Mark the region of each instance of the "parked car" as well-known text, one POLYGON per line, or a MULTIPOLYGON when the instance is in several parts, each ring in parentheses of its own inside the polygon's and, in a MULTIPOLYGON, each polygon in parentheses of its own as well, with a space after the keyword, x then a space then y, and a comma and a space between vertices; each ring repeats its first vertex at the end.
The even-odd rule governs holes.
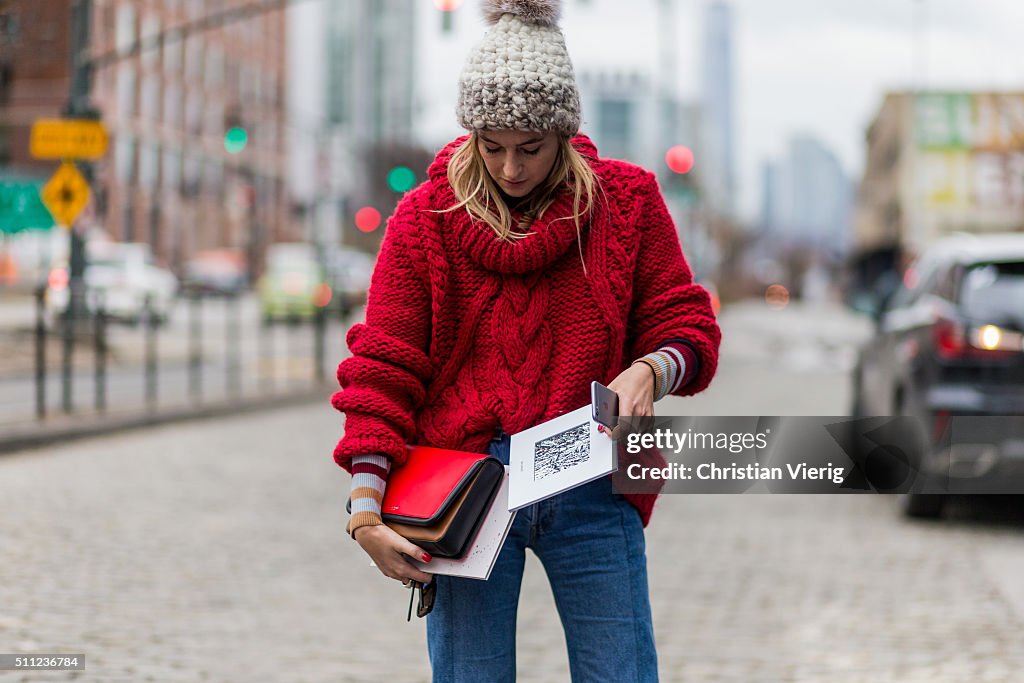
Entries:
POLYGON ((365 303, 371 278, 375 265, 375 258, 371 255, 358 250, 342 247, 335 247, 324 250, 324 265, 337 307, 343 315, 348 315, 351 311, 365 303))
POLYGON ((258 290, 263 320, 268 323, 283 319, 296 320, 311 318, 318 309, 330 305, 332 292, 316 250, 312 245, 304 243, 278 243, 268 247, 265 270, 258 283, 258 290))
MULTIPOLYGON (((909 463, 925 473, 956 478, 958 489, 968 490, 971 484, 983 484, 987 490, 1024 491, 1024 233, 949 237, 926 250, 904 275, 903 282, 877 312, 877 333, 861 351, 853 375, 855 417, 907 415, 917 419, 926 438, 922 463, 909 463), (970 416, 1009 416, 980 431, 968 428, 949 432, 950 419, 970 416)), ((928 517, 942 514, 944 496, 918 493, 900 498, 906 515, 928 517)))
MULTIPOLYGON (((91 315, 102 307, 108 319, 136 324, 150 315, 159 323, 167 322, 173 307, 178 288, 178 280, 171 272, 156 265, 149 245, 141 243, 88 242, 86 252, 86 264, 84 275, 86 309, 91 315)), ((69 277, 67 264, 60 264, 49 273, 46 297, 47 307, 53 317, 58 318, 67 310, 69 298, 69 277)))
POLYGON ((184 265, 183 280, 183 288, 190 293, 232 296, 243 292, 248 286, 248 261, 243 250, 226 248, 197 251, 184 265))

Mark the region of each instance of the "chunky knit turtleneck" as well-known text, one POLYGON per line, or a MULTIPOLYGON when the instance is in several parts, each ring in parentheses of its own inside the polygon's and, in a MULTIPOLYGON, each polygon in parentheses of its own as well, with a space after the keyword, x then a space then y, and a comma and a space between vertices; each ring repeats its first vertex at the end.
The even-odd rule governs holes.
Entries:
MULTIPOLYGON (((352 356, 341 363, 337 375, 343 390, 333 395, 333 405, 346 413, 345 435, 335 450, 335 461, 350 470, 352 455, 384 454, 397 465, 403 463, 407 442, 485 453, 497 426, 512 434, 587 404, 591 380, 608 383, 636 359, 656 350, 665 340, 682 339, 691 345, 699 358, 697 377, 678 389, 678 395, 694 394, 707 386, 715 372, 720 335, 706 290, 694 284, 653 174, 625 162, 599 159, 592 143, 581 134, 572 143, 591 164, 603 188, 578 243, 570 196, 565 191, 531 227, 531 235, 511 243, 498 240, 491 229, 462 210, 437 213, 457 203, 446 176, 450 156, 467 138, 460 138, 441 151, 429 169, 429 180, 405 196, 390 219, 369 292, 365 323, 353 326, 347 337, 352 356)), ((653 494, 627 495, 647 524, 654 502, 653 494)))

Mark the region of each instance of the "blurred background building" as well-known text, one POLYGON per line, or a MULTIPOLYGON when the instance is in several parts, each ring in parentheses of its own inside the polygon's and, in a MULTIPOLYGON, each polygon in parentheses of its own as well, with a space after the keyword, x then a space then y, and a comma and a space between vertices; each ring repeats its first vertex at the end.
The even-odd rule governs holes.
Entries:
MULTIPOLYGON (((158 259, 175 267, 197 249, 222 246, 245 249, 255 261, 269 242, 293 237, 288 221, 285 176, 285 28, 283 11, 251 12, 241 21, 228 21, 218 27, 167 32, 171 27, 185 27, 216 12, 243 10, 247 0, 159 2, 142 3, 131 0, 93 0, 89 52, 96 61, 90 100, 110 134, 110 153, 95 165, 92 205, 83 222, 106 231, 115 239, 149 243, 158 259), (224 133, 233 127, 244 131, 243 149, 227 150, 224 133)), ((11 0, 4 5, 7 50, 12 54, 6 96, 0 103, 0 122, 8 166, 47 176, 56 166, 27 159, 28 131, 34 118, 59 116, 67 100, 71 61, 68 0, 11 0)))
POLYGON ((774 241, 810 247, 837 255, 844 255, 847 250, 853 210, 852 182, 847 176, 835 154, 818 139, 808 134, 790 136, 784 159, 766 163, 763 170, 762 207, 761 223, 765 237, 774 241))
POLYGON ((867 133, 867 164, 860 186, 855 238, 858 249, 867 250, 902 244, 915 251, 952 232, 1024 231, 1024 92, 889 92, 867 133))
POLYGON ((870 289, 876 281, 901 268, 905 261, 932 243, 955 232, 1024 231, 1024 93, 1019 91, 939 92, 934 91, 916 92, 888 92, 866 133, 866 166, 858 188, 853 239, 855 250, 853 257, 854 289, 870 289))
POLYGON ((413 123, 416 104, 416 9, 412 0, 353 0, 349 2, 302 2, 290 10, 289 74, 296 87, 289 91, 291 168, 290 178, 296 218, 302 223, 307 240, 323 244, 348 244, 373 249, 381 235, 356 230, 352 216, 361 208, 370 206, 386 217, 400 196, 386 181, 389 171, 396 166, 408 167, 422 179, 430 156, 418 147, 413 123))
POLYGON ((701 90, 702 103, 700 159, 704 171, 701 176, 706 201, 710 209, 725 216, 734 216, 736 199, 735 143, 734 122, 733 19, 730 4, 716 0, 707 6, 704 20, 701 90))

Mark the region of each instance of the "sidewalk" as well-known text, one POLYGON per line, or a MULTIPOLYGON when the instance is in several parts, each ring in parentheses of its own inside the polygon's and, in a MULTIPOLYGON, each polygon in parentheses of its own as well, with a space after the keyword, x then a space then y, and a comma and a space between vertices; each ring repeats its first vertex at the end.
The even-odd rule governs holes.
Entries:
POLYGON ((328 404, 334 386, 326 383, 322 386, 267 396, 253 396, 231 401, 221 400, 200 404, 181 404, 161 407, 157 410, 141 412, 137 409, 124 409, 103 414, 90 413, 85 415, 57 415, 15 427, 5 426, 0 433, 0 456, 28 449, 34 449, 63 444, 73 440, 192 420, 205 420, 306 404, 328 404))

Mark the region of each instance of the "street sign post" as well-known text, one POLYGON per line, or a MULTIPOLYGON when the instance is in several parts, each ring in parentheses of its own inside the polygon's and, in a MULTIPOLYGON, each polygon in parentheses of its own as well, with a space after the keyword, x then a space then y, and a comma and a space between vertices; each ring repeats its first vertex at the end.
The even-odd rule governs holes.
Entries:
POLYGON ((84 119, 38 119, 32 126, 30 138, 30 154, 36 159, 98 159, 105 154, 108 144, 108 134, 100 121, 84 119))
POLYGON ((89 200, 90 192, 88 183, 73 163, 65 160, 44 187, 41 193, 41 198, 57 223, 69 229, 89 200))

